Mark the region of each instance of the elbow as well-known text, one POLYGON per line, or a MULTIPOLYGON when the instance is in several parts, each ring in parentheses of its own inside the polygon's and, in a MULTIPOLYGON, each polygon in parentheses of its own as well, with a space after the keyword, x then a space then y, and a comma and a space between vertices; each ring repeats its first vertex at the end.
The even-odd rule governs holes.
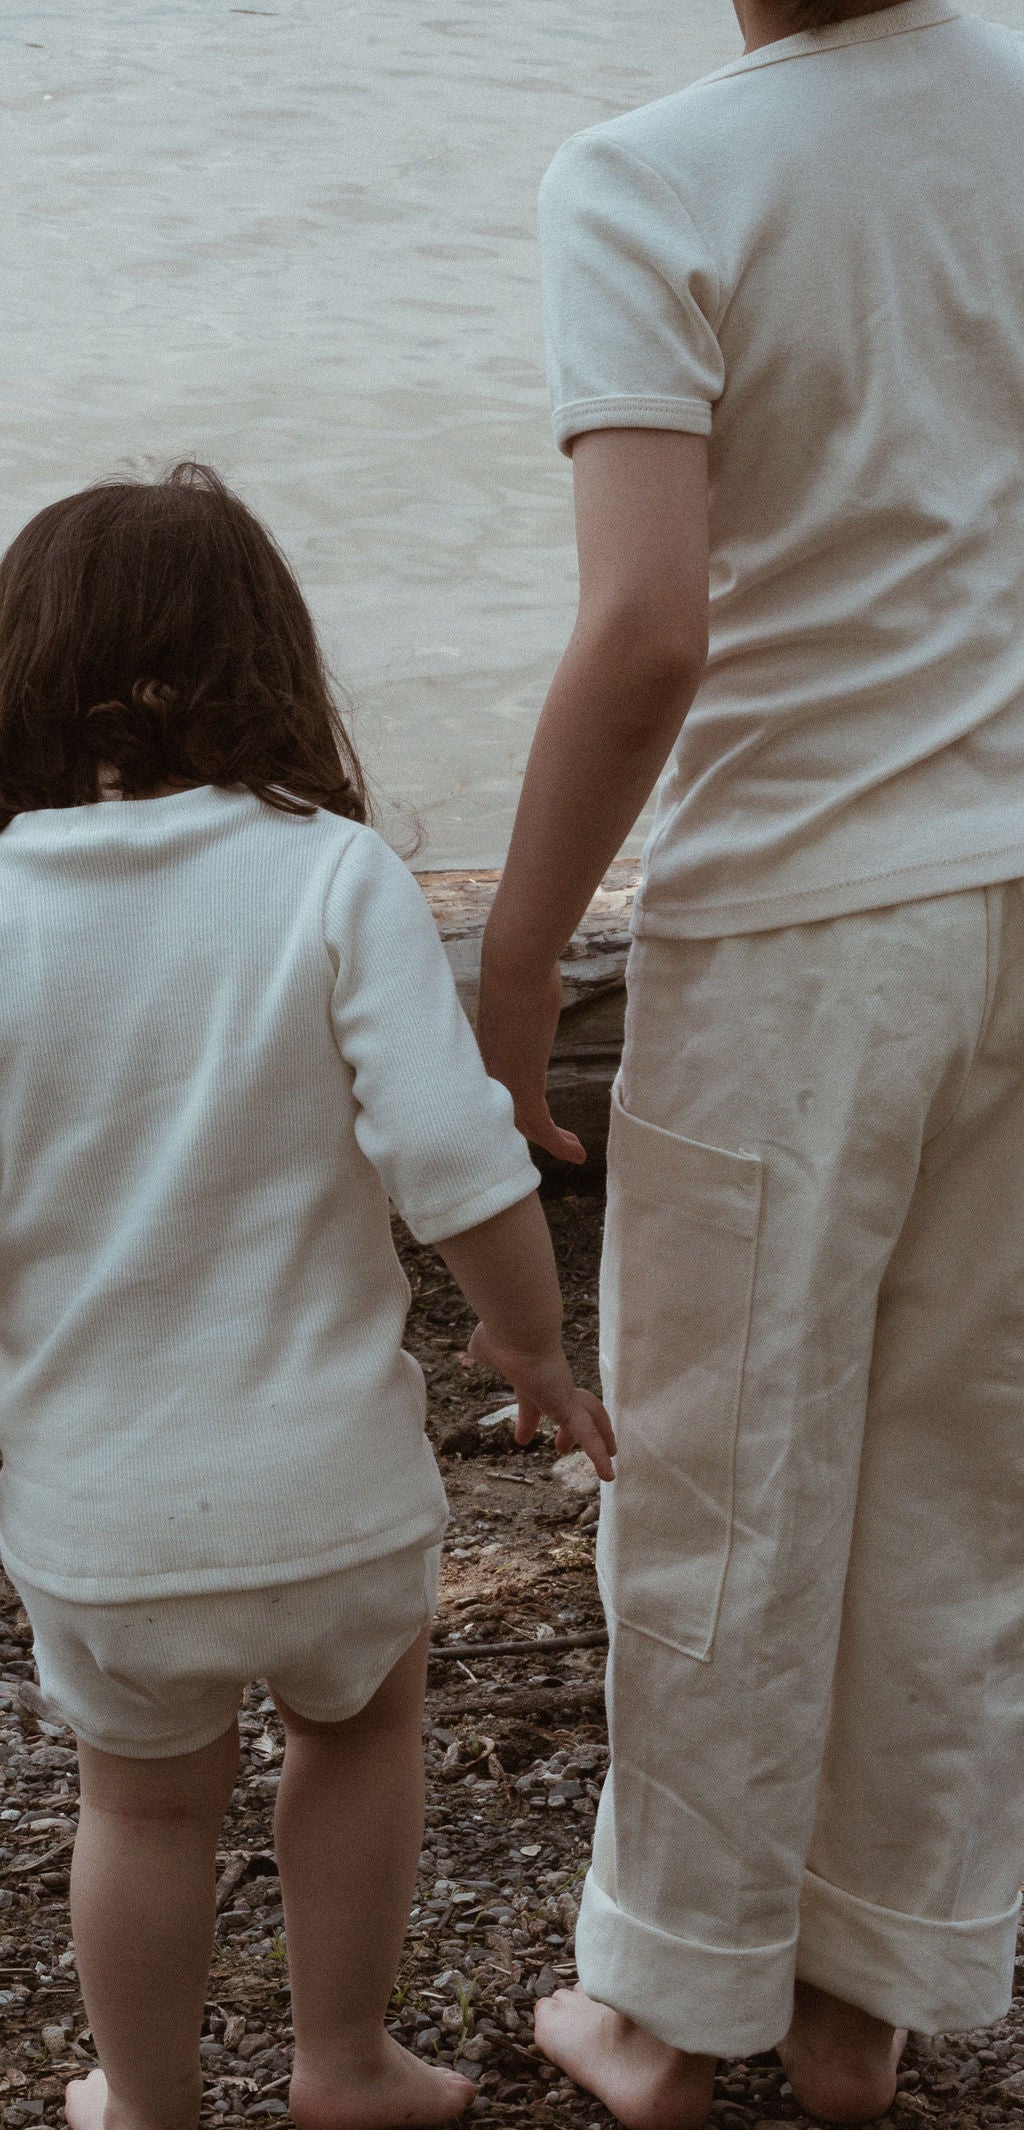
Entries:
POLYGON ((618 683, 624 697, 639 710, 642 704, 653 719, 679 705, 684 716, 699 686, 708 658, 707 609, 668 617, 638 601, 599 615, 582 611, 576 628, 586 660, 618 683))

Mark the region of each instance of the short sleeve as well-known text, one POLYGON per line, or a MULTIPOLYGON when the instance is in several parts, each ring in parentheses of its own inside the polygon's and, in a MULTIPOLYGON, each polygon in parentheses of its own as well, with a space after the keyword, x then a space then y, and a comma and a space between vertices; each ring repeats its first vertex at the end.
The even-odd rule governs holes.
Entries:
POLYGON ((407 868, 374 831, 360 828, 351 837, 329 883, 324 912, 325 944, 337 972, 332 1002, 332 1026, 337 1046, 353 1074, 356 1140, 416 1238, 430 1243, 474 1226, 528 1195, 540 1180, 513 1120, 513 1103, 506 1089, 486 1073, 425 897, 407 868))
POLYGON ((617 138, 614 124, 572 137, 558 152, 541 185, 539 212, 545 329, 555 440, 564 451, 582 431, 612 427, 657 428, 709 434, 714 404, 724 389, 724 365, 715 330, 721 284, 715 263, 688 210, 670 183, 617 138))

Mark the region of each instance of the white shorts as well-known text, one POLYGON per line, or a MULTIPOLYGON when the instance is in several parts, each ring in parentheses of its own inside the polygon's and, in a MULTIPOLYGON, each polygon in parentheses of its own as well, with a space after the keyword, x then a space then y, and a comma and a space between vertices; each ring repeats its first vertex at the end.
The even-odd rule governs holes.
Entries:
POLYGON ((434 1614, 442 1548, 417 1546, 316 1578, 237 1591, 83 1605, 42 1591, 20 1580, 17 1587, 32 1626, 42 1694, 57 1720, 66 1722, 80 1740, 100 1751, 135 1758, 160 1758, 196 1752, 226 1732, 238 1710, 244 1688, 254 1678, 265 1679, 291 1710, 310 1721, 338 1722, 358 1714, 434 1614))

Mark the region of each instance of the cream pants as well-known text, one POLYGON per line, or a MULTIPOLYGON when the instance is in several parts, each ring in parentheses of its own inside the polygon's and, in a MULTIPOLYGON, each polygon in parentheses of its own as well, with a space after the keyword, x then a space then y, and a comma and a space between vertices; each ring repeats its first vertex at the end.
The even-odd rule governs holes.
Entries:
POLYGON ((602 1274, 602 1372, 620 1443, 617 1481, 603 1492, 598 1565, 610 1630, 608 1697, 612 1755, 577 1932, 582 1986, 679 2048, 736 2057, 771 2047, 787 2031, 795 1974, 893 2023, 931 2031, 991 2024, 1010 2004, 1024 1833, 1024 884, 1016 882, 824 922, 717 941, 638 941, 631 959, 625 1047, 610 1136, 608 1224, 602 1274))

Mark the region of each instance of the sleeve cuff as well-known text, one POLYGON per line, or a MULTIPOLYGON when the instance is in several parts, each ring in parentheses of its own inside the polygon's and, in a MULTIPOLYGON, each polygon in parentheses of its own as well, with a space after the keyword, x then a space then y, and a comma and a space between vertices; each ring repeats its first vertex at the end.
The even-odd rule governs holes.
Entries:
POLYGON ((406 1223, 417 1242, 425 1244, 437 1243, 486 1221, 529 1196, 541 1182, 540 1172, 528 1160, 510 1176, 467 1198, 422 1212, 402 1212, 406 1223))
POLYGON ((601 429, 622 428, 674 430, 704 435, 711 434, 712 410, 708 402, 695 398, 622 396, 580 400, 555 407, 552 418, 555 440, 560 450, 567 453, 569 444, 581 433, 601 429))

